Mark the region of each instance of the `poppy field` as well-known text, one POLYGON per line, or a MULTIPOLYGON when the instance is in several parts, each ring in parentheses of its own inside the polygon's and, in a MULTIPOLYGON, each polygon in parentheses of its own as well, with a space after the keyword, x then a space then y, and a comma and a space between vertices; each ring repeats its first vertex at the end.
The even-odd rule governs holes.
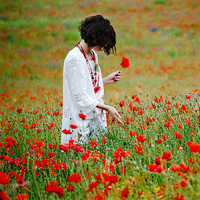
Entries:
MULTIPOLYGON (((200 49, 200 27, 199 14, 200 2, 196 0, 167 0, 115 1, 111 0, 93 1, 89 0, 81 1, 26 0, 11 1, 3 0, 0 6, 0 113, 0 200, 13 199, 17 200, 28 199, 152 199, 193 200, 200 199, 200 156, 200 63, 199 59, 200 49), (121 127, 107 114, 108 132, 104 135, 99 135, 98 139, 83 145, 75 143, 72 139, 68 144, 61 145, 62 101, 62 74, 64 58, 80 39, 78 28, 79 22, 87 16, 100 14, 109 19, 115 29, 117 37, 117 55, 106 56, 102 52, 98 52, 99 60, 103 76, 107 76, 114 71, 122 70, 121 81, 105 87, 104 102, 115 107, 119 111, 125 126, 121 127), (129 61, 130 65, 121 66, 122 58, 129 61)), ((69 130, 65 130, 65 134, 71 134, 78 124, 71 124, 69 130)))

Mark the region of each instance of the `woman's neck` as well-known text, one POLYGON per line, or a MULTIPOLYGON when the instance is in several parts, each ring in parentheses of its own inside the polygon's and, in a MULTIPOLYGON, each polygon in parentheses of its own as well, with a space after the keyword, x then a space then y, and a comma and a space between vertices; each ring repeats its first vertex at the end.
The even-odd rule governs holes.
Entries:
POLYGON ((92 49, 91 47, 88 47, 87 42, 86 44, 84 40, 81 40, 80 44, 82 47, 86 55, 89 55, 90 53, 91 48, 92 49))

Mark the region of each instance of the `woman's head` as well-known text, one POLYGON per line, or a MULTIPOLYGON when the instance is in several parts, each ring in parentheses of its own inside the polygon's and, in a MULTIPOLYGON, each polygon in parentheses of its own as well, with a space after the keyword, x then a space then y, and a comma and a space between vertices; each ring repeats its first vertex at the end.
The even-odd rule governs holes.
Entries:
POLYGON ((116 35, 114 29, 110 23, 110 21, 102 16, 100 15, 94 15, 96 16, 91 16, 82 21, 79 27, 79 30, 81 34, 81 38, 86 42, 89 47, 93 47, 98 46, 102 47, 105 53, 108 55, 111 53, 116 53, 116 35))

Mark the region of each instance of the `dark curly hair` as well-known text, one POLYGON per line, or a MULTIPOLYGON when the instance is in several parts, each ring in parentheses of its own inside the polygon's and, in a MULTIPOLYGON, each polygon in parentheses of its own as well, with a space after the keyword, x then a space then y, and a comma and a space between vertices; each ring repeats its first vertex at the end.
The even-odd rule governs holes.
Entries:
POLYGON ((107 19, 106 19, 101 15, 94 15, 96 16, 91 16, 82 21, 81 22, 80 26, 78 28, 81 34, 81 38, 86 42, 89 47, 101 46, 105 53, 108 55, 111 53, 116 54, 116 34, 114 29, 110 23, 111 22, 107 19))

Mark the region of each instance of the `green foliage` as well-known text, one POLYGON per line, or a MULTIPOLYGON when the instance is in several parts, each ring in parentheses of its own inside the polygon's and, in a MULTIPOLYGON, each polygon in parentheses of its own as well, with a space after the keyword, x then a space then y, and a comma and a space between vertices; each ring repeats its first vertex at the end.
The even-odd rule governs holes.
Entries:
POLYGON ((162 5, 167 3, 167 0, 158 0, 154 1, 154 4, 159 5, 159 4, 162 5))

